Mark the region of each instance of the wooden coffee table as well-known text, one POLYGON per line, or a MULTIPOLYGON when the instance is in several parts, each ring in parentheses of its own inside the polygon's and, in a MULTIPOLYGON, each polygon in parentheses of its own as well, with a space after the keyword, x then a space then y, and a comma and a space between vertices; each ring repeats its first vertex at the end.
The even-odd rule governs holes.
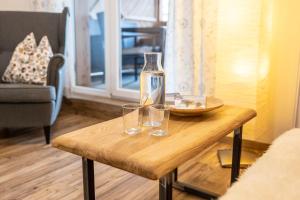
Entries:
POLYGON ((95 161, 115 167, 149 179, 155 180, 159 179, 159 200, 172 200, 172 187, 177 189, 197 195, 203 198, 212 199, 217 198, 216 194, 198 189, 188 184, 177 181, 177 168, 181 165, 221 139, 234 130, 233 147, 233 155, 231 175, 231 182, 235 181, 239 175, 239 169, 241 152, 242 134, 242 125, 256 116, 256 112, 251 109, 242 108, 230 106, 224 106, 222 108, 206 113, 199 117, 177 117, 171 116, 169 124, 169 135, 165 137, 158 137, 150 136, 147 130, 136 136, 129 136, 122 133, 123 126, 121 117, 78 130, 58 137, 53 141, 52 145, 57 148, 78 155, 82 157, 83 170, 84 200, 95 200, 94 169, 93 161, 95 161))

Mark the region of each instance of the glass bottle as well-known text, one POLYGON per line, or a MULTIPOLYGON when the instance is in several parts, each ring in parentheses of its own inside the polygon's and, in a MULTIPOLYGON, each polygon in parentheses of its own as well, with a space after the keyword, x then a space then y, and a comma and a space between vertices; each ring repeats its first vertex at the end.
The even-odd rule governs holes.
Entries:
POLYGON ((164 71, 161 64, 161 53, 152 52, 150 53, 145 53, 144 55, 145 63, 141 73, 140 80, 140 101, 141 105, 146 105, 144 106, 155 104, 164 104, 165 102, 165 76, 164 71))
POLYGON ((164 71, 161 64, 161 60, 162 54, 157 52, 151 52, 149 53, 145 53, 144 55, 145 63, 140 76, 140 104, 144 106, 145 106, 144 117, 143 116, 144 120, 144 126, 150 126, 149 120, 147 119, 149 115, 148 114, 147 112, 149 112, 147 108, 149 105, 160 104, 164 104, 165 102, 165 76, 164 71))

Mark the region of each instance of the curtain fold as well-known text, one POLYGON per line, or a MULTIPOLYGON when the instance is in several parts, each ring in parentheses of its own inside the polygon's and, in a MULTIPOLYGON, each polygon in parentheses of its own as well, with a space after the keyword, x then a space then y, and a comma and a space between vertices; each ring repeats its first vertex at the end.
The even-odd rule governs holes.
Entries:
POLYGON ((166 87, 167 92, 179 92, 183 94, 191 94, 212 96, 214 93, 215 73, 216 53, 215 49, 216 33, 217 5, 216 1, 202 0, 171 0, 169 7, 169 18, 167 32, 167 36, 165 57, 166 87))

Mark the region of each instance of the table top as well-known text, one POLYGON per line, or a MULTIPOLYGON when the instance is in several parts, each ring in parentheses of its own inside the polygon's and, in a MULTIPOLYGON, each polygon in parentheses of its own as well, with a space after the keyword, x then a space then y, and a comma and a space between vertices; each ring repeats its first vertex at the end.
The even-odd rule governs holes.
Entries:
POLYGON ((160 178, 176 168, 225 136, 248 121, 256 116, 256 112, 252 109, 242 108, 231 106, 223 106, 222 108, 206 113, 198 117, 181 117, 171 116, 169 124, 169 132, 168 136, 162 137, 149 136, 149 130, 145 129, 140 134, 133 136, 129 136, 123 133, 123 125, 121 117, 68 133, 58 137, 53 140, 52 145, 57 148, 102 163, 151 179, 155 180, 160 178))

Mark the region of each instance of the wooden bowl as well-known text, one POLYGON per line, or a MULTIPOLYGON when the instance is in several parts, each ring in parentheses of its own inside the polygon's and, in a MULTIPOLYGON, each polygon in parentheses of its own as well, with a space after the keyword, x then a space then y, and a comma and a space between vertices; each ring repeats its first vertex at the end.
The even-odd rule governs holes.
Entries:
POLYGON ((222 101, 222 100, 219 99, 214 97, 208 97, 206 100, 206 106, 204 107, 199 107, 201 106, 194 108, 187 108, 175 107, 175 105, 169 105, 170 110, 171 114, 178 116, 197 116, 202 114, 203 113, 211 111, 221 107, 224 105, 222 101))

